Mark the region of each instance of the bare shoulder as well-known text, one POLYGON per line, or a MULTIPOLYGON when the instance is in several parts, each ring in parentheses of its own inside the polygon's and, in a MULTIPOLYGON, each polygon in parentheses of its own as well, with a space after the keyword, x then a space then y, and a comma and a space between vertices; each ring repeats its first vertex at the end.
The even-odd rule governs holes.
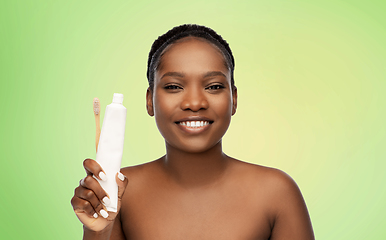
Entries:
POLYGON ((135 180, 135 179, 142 180, 147 177, 152 176, 156 173, 159 166, 160 159, 158 159, 152 161, 137 165, 125 167, 121 169, 121 172, 128 178, 129 182, 135 180))
POLYGON ((158 159, 153 161, 138 165, 133 166, 129 166, 121 169, 122 174, 126 176, 128 180, 128 184, 123 195, 122 207, 121 209, 123 213, 131 206, 137 206, 135 205, 143 201, 143 196, 149 196, 149 193, 153 192, 163 181, 164 177, 161 173, 160 168, 160 160, 158 159))
POLYGON ((271 222, 272 234, 270 239, 298 239, 310 240, 314 238, 311 222, 305 202, 299 188, 293 179, 289 175, 282 171, 277 169, 248 163, 237 160, 234 161, 236 171, 239 176, 242 176, 245 185, 249 186, 249 192, 257 192, 256 196, 265 196, 260 199, 259 203, 268 209, 267 214, 271 222))
POLYGON ((298 191, 297 183, 292 179, 289 175, 283 171, 278 169, 259 165, 250 163, 235 159, 233 159, 235 173, 241 176, 247 180, 259 186, 259 188, 262 187, 269 189, 273 191, 285 192, 292 191, 298 191))

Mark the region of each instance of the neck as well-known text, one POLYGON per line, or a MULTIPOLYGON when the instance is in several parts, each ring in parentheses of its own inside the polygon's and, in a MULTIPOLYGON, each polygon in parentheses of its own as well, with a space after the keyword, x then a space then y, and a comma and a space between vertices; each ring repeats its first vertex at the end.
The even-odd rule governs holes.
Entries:
POLYGON ((214 147, 204 152, 194 153, 182 151, 166 144, 166 154, 163 159, 163 163, 166 170, 173 180, 185 187, 193 187, 206 186, 217 182, 223 176, 228 165, 229 157, 222 152, 222 143, 220 140, 214 147))

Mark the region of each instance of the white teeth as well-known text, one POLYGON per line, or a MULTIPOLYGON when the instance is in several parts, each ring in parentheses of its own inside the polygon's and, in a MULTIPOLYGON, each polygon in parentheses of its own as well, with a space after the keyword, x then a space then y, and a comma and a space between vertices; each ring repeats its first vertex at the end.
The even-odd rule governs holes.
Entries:
POLYGON ((181 122, 178 124, 185 126, 191 127, 193 128, 202 127, 210 124, 209 123, 208 121, 187 121, 185 122, 181 122))

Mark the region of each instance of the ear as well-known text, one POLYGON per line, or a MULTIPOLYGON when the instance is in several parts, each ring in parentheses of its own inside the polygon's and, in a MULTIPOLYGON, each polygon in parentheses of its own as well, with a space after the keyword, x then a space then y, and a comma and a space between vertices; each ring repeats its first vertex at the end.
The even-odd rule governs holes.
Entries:
POLYGON ((236 113, 237 105, 237 88, 235 85, 232 89, 232 97, 233 101, 232 112, 232 116, 236 113))
POLYGON ((146 107, 147 111, 150 116, 154 116, 153 103, 153 93, 151 89, 149 88, 147 88, 146 97, 146 107))

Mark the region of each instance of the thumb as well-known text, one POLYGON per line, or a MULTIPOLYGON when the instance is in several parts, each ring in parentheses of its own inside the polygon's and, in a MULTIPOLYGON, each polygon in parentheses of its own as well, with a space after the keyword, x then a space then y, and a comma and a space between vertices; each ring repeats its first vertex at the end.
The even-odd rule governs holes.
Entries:
POLYGON ((123 195, 125 190, 128 183, 128 181, 127 177, 120 172, 119 171, 116 175, 116 180, 118 187, 118 199, 121 199, 123 195))

